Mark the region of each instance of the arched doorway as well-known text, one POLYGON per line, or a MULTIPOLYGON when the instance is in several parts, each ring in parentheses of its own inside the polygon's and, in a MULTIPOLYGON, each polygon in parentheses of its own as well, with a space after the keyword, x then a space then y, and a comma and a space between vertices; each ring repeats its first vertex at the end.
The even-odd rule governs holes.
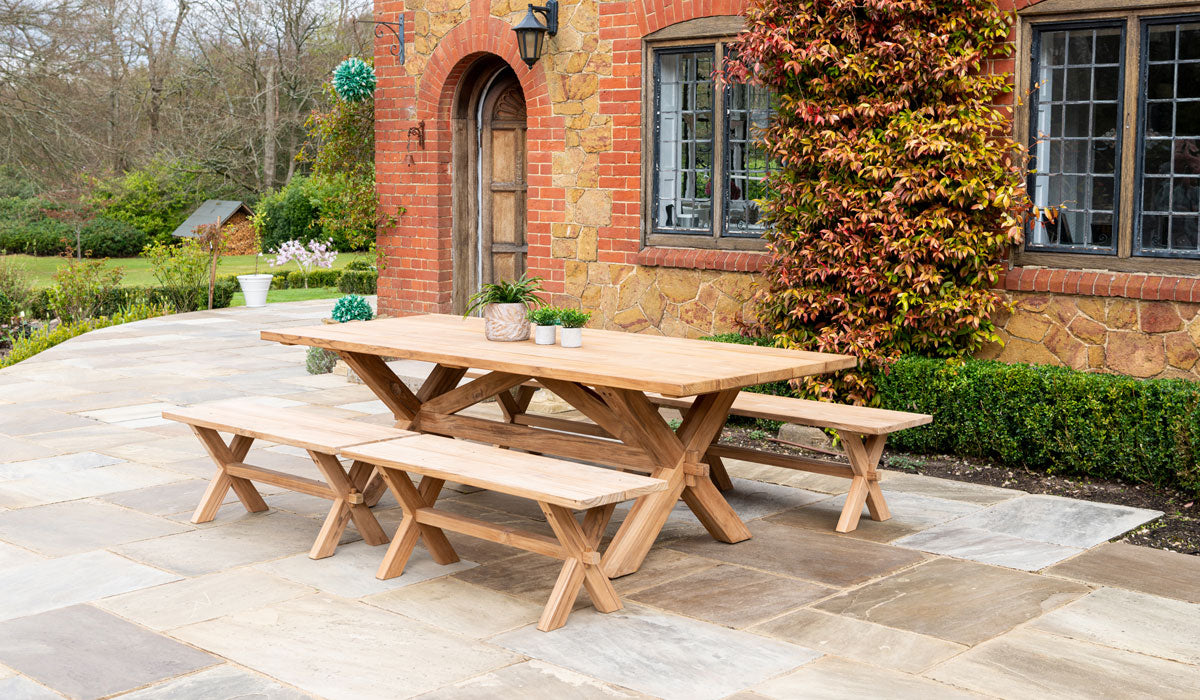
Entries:
POLYGON ((527 251, 526 222, 527 169, 526 152, 526 111, 525 98, 518 79, 510 67, 496 59, 480 59, 465 74, 456 103, 454 126, 453 180, 454 184, 453 267, 453 304, 455 312, 460 313, 465 309, 467 300, 482 284, 516 277, 525 272, 527 251))

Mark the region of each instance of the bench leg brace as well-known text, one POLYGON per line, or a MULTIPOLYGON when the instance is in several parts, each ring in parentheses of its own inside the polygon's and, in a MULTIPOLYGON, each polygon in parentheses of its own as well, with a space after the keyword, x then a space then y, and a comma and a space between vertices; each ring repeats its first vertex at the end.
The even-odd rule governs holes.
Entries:
POLYGON ((443 565, 458 562, 459 558, 443 532, 440 528, 416 522, 416 514, 419 509, 432 507, 445 481, 424 476, 419 489, 414 487, 406 472, 392 469, 378 469, 388 486, 400 502, 404 515, 401 523, 375 576, 383 581, 401 575, 419 538, 423 538, 427 548, 436 562, 443 565))
POLYGON ((237 496, 248 512, 262 512, 268 510, 268 506, 252 483, 247 479, 230 475, 226 470, 226 465, 243 462, 254 440, 248 437, 238 435, 233 437, 231 443, 227 445, 216 431, 211 429, 192 425, 191 427, 216 465, 217 470, 192 517, 191 522, 197 524, 208 522, 213 520, 230 488, 233 488, 237 496))
POLYGON ((860 435, 846 431, 838 431, 839 437, 843 444, 854 474, 851 483, 841 515, 835 529, 840 533, 846 533, 856 529, 865 503, 873 520, 882 521, 890 519, 891 515, 880 488, 877 468, 887 435, 860 435))
POLYGON ((539 502, 541 509, 563 548, 567 557, 537 626, 539 630, 546 632, 562 627, 573 607, 581 585, 586 588, 595 608, 603 614, 620 610, 623 606, 611 582, 600 566, 600 556, 596 548, 616 504, 588 509, 582 528, 571 511, 561 506, 539 502))
POLYGON ((367 505, 364 493, 374 466, 355 460, 348 475, 335 456, 310 450, 309 455, 322 473, 334 496, 333 503, 319 534, 309 553, 310 559, 321 559, 333 554, 349 520, 353 519, 355 526, 368 545, 375 546, 387 543, 389 539, 367 505))

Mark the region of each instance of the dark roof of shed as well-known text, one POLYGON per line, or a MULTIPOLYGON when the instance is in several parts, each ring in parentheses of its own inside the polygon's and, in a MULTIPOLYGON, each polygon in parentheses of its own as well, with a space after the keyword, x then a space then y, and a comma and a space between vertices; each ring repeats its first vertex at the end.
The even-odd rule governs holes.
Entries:
POLYGON ((172 232, 175 237, 194 237, 196 228, 205 225, 209 225, 219 220, 222 225, 234 214, 242 210, 248 215, 252 214, 249 209, 241 200, 206 200, 178 227, 172 232))

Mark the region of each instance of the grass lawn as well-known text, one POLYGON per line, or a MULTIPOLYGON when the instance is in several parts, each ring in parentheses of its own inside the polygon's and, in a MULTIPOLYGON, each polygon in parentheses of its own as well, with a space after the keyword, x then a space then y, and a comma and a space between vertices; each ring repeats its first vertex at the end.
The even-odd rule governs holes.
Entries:
MULTIPOLYGON (((6 255, 5 258, 14 260, 29 270, 33 278, 34 288, 50 287, 53 283, 52 274, 67 262, 59 256, 6 255)), ((149 286, 157 284, 148 260, 144 258, 119 258, 108 261, 110 265, 122 267, 126 271, 121 284, 133 286, 149 286)), ((249 274, 255 271, 255 256, 251 255, 223 257, 218 267, 218 275, 239 274, 249 274)), ((336 258, 333 268, 343 268, 353 260, 370 257, 370 253, 342 253, 336 258)), ((294 263, 290 263, 278 269, 270 268, 265 257, 259 261, 259 272, 268 273, 280 269, 291 271, 298 269, 294 263)), ((273 297, 278 293, 273 291, 271 301, 283 301, 273 297)), ((291 300, 323 297, 299 297, 291 300)), ((310 292, 316 290, 295 290, 301 292, 310 292)))
MULTIPOLYGON (((269 290, 267 303, 300 301, 318 299, 338 298, 344 295, 335 288, 331 287, 321 288, 269 290)), ((230 305, 236 307, 245 305, 244 297, 241 291, 237 291, 234 295, 230 305)))

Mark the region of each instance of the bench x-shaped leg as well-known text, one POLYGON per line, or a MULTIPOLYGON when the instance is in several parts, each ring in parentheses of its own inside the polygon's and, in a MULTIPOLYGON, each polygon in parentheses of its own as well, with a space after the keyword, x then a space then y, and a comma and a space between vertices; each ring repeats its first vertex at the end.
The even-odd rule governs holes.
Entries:
POLYGON ((355 460, 348 474, 335 456, 310 450, 309 455, 322 473, 332 493, 333 503, 318 536, 309 553, 310 559, 321 559, 333 554, 349 520, 353 520, 358 531, 368 545, 375 546, 387 543, 389 539, 371 511, 366 500, 365 490, 373 469, 372 465, 355 460))
POLYGON ((539 501, 540 507, 563 549, 565 559, 554 587, 537 625, 538 629, 547 633, 564 625, 582 586, 586 588, 595 608, 603 614, 620 610, 623 606, 611 582, 600 566, 601 559, 597 546, 616 504, 595 507, 587 510, 582 528, 570 509, 539 501))
POLYGON ((418 541, 422 537, 433 559, 440 564, 451 564, 460 560, 441 528, 417 522, 417 511, 432 507, 444 483, 442 479, 423 477, 419 488, 414 486, 407 473, 399 470, 381 467, 378 471, 400 503, 404 514, 402 521, 375 576, 383 581, 401 575, 418 541))
POLYGON ((879 485, 879 476, 876 469, 883 451, 886 435, 860 435, 846 431, 839 431, 839 436, 854 473, 844 507, 836 527, 837 532, 846 533, 854 530, 858 526, 864 502, 868 508, 871 518, 876 521, 888 520, 891 516, 879 485))
POLYGON ((193 430, 218 468, 190 521, 196 524, 209 522, 213 520, 231 487, 248 512, 262 512, 269 509, 250 479, 230 475, 227 470, 228 465, 243 462, 254 440, 248 436, 234 435, 230 444, 226 444, 215 430, 208 428, 191 425, 193 430))

